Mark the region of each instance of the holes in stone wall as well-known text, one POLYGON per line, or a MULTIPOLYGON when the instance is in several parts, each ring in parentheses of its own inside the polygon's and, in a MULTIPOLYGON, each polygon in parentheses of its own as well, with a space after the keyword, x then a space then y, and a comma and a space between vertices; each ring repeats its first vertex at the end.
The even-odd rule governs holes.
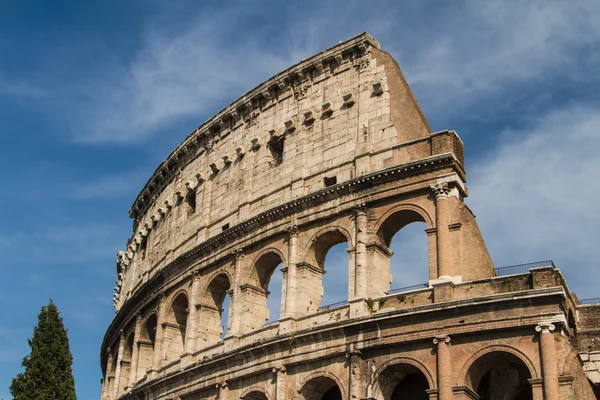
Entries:
POLYGON ((324 177, 324 186, 327 187, 337 184, 337 176, 334 176, 330 177, 324 177))
POLYGON ((190 215, 196 212, 196 192, 192 191, 187 194, 185 201, 187 206, 187 214, 190 215))
POLYGON ((283 135, 279 136, 272 136, 268 143, 268 147, 271 153, 273 159, 272 164, 273 166, 279 165, 283 162, 285 153, 284 145, 285 139, 283 135))

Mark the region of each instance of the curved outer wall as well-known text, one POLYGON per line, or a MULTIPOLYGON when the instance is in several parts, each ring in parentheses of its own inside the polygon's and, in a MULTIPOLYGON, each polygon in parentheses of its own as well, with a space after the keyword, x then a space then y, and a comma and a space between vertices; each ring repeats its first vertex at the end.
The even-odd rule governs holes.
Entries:
POLYGON ((534 398, 559 398, 548 395, 554 381, 566 398, 591 395, 585 376, 571 361, 577 354, 563 338, 573 333, 561 317, 576 306, 557 269, 543 269, 506 282, 496 274, 474 217, 463 201, 467 194, 462 141, 453 130, 432 133, 398 66, 370 35, 364 33, 289 68, 246 94, 190 134, 157 169, 135 201, 129 214, 134 220, 134 234, 117 258, 118 279, 114 299, 117 314, 104 338, 101 355, 103 374, 102 399, 130 398, 141 399, 253 399, 390 398, 401 377, 422 373, 429 398, 474 398, 480 376, 473 375, 474 361, 492 359, 488 352, 514 358, 529 371, 534 398), (421 221, 427 224, 429 287, 399 295, 389 294, 392 282, 389 245, 394 234, 408 223, 421 221), (329 308, 321 303, 324 258, 330 246, 345 241, 348 245, 348 303, 329 308), (267 300, 270 277, 279 265, 283 271, 281 314, 277 322, 264 324, 270 317, 267 300), (544 375, 542 349, 566 365, 552 375, 544 375), (223 299, 230 295, 227 334, 222 336, 223 299), (553 344, 540 349, 542 334, 552 335, 553 344), (539 323, 549 320, 554 323, 552 331, 539 323))

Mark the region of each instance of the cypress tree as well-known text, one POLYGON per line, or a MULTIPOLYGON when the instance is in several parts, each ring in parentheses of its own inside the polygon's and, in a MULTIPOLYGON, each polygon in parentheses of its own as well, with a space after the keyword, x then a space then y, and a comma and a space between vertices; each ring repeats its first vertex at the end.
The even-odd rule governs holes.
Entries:
POLYGON ((73 359, 69 347, 67 332, 64 326, 57 307, 51 299, 47 306, 43 306, 38 316, 38 322, 34 330, 33 337, 28 342, 32 352, 24 358, 22 364, 24 372, 20 373, 13 379, 10 390, 15 400, 76 400, 76 396, 71 366, 73 359))

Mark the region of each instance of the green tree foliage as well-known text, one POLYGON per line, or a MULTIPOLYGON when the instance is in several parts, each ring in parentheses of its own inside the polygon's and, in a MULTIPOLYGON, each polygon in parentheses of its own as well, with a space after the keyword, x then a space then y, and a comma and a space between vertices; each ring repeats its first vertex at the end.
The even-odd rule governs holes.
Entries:
POLYGON ((42 307, 32 338, 28 342, 32 352, 24 358, 22 364, 25 370, 13 379, 10 390, 15 400, 76 400, 76 396, 71 366, 73 359, 69 347, 68 335, 57 307, 51 299, 48 305, 42 307))

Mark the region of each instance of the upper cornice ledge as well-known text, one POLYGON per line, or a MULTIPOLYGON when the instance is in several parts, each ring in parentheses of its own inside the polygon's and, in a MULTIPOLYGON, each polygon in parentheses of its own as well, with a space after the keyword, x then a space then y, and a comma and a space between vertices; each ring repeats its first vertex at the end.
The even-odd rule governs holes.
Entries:
POLYGON ((154 200, 162 190, 172 179, 175 173, 186 165, 193 157, 185 156, 199 148, 198 155, 202 154, 201 144, 209 138, 217 141, 231 133, 237 122, 250 117, 253 111, 266 107, 280 96, 302 83, 357 57, 362 56, 370 45, 380 49, 380 44, 369 34, 364 32, 302 61, 279 73, 248 92, 236 100, 195 129, 178 145, 158 167, 137 196, 129 212, 130 218, 138 218, 145 213, 154 200))

